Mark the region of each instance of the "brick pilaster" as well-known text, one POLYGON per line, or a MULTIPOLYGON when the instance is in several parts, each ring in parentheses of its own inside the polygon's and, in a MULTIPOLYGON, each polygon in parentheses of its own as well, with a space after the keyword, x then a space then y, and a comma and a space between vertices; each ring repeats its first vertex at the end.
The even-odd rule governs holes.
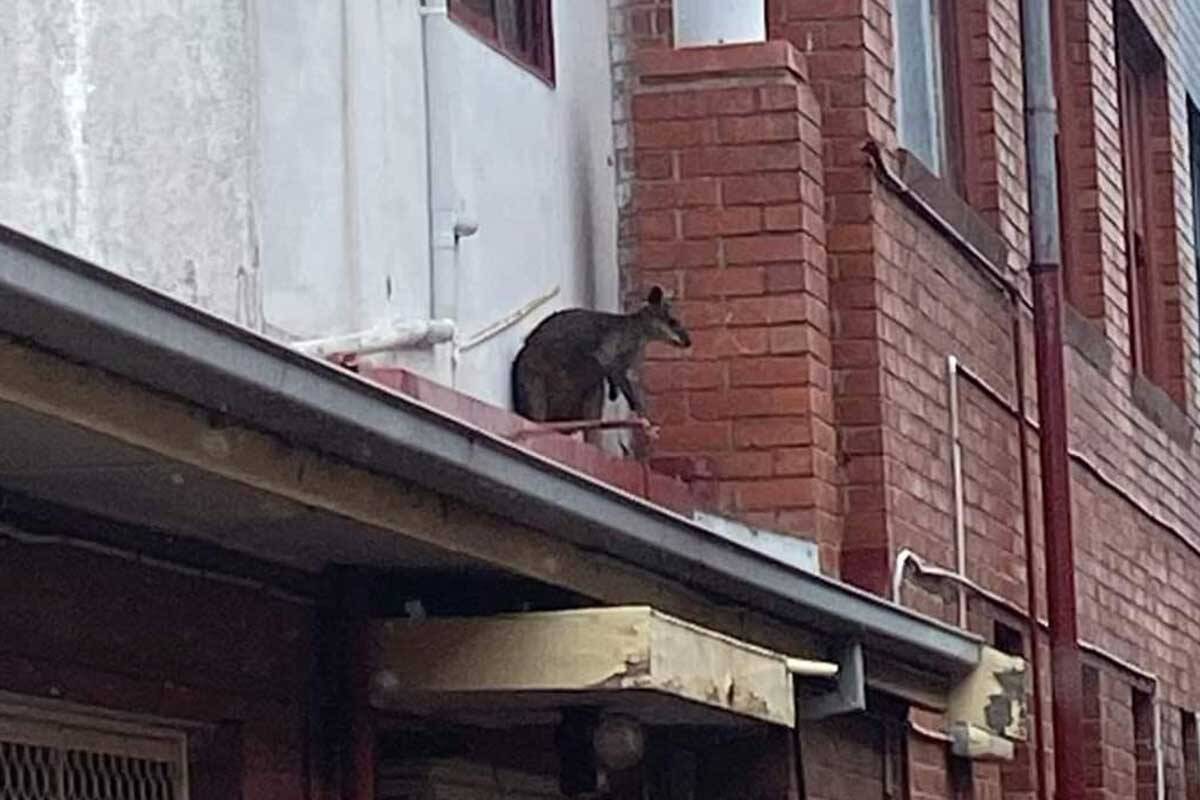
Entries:
POLYGON ((694 347, 685 360, 676 352, 652 348, 644 370, 644 383, 662 433, 657 455, 691 459, 714 484, 719 508, 759 525, 794 532, 819 541, 824 569, 836 574, 840 545, 836 453, 830 373, 831 354, 825 245, 824 197, 819 106, 806 81, 806 69, 800 53, 786 41, 761 44, 643 53, 632 104, 635 175, 632 192, 635 277, 640 290, 657 283, 675 294, 677 310, 693 334, 694 347))

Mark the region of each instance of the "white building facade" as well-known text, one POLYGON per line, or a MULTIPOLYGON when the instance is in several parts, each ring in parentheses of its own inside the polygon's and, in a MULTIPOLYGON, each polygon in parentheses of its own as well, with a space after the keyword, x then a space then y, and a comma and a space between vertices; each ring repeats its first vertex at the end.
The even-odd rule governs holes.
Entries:
MULTIPOLYGON (((554 308, 578 305, 609 309, 617 306, 617 218, 608 9, 604 0, 555 0, 546 19, 538 17, 539 3, 420 0, 151 0, 17 0, 0 22, 0 61, 8 78, 0 83, 0 221, 229 320, 293 343, 366 332, 419 329, 435 318, 453 323, 451 342, 411 345, 379 356, 500 406, 509 404, 508 364, 533 324, 554 308)), ((449 339, 450 326, 443 322, 434 338, 449 339)))

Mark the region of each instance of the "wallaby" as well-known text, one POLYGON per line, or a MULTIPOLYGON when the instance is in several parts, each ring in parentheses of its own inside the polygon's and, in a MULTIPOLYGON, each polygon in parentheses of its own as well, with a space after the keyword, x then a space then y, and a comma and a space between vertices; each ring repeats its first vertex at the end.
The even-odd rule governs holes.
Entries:
POLYGON ((511 374, 514 409, 521 416, 537 422, 559 422, 601 419, 604 400, 604 382, 609 381, 609 399, 616 399, 618 390, 624 395, 633 413, 644 414, 644 406, 640 393, 630 381, 629 371, 641 363, 645 346, 648 341, 663 341, 682 348, 690 347, 690 336, 673 314, 660 286, 650 289, 646 304, 631 314, 618 314, 576 309, 559 310, 541 322, 528 337, 513 363, 511 374))

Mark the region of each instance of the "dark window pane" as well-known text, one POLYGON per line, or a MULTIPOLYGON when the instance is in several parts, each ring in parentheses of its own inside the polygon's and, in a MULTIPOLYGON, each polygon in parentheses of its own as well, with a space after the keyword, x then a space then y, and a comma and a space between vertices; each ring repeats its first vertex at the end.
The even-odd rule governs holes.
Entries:
POLYGON ((496 0, 452 0, 450 4, 450 16, 489 39, 494 39, 496 35, 496 0))
POLYGON ((455 0, 455 5, 459 6, 464 10, 475 15, 486 18, 494 18, 495 14, 494 4, 494 0, 455 0))
POLYGON ((498 49, 552 81, 553 66, 549 9, 550 0, 451 0, 450 10, 452 18, 481 35, 498 49))
POLYGON ((528 49, 526 22, 524 18, 526 13, 526 3, 521 0, 496 0, 497 6, 497 25, 501 43, 516 55, 523 55, 528 49))

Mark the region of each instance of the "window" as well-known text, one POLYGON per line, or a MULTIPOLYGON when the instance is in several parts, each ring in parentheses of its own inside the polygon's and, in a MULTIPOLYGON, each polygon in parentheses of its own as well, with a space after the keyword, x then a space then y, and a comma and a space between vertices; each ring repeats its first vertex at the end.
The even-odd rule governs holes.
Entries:
POLYGON ((187 800, 187 786, 186 737, 180 732, 72 712, 68 713, 41 707, 26 707, 0 702, 0 798, 23 798, 29 800, 68 800, 85 797, 135 797, 150 800, 187 800))
POLYGON ((553 40, 551 14, 551 0, 449 0, 449 16, 473 32, 496 49, 550 83, 554 82, 553 40))
POLYGON ((1122 0, 1116 4, 1117 32, 1117 79, 1123 186, 1130 349, 1135 370, 1182 402, 1182 359, 1181 332, 1170 330, 1169 319, 1178 319, 1178 307, 1171 312, 1170 306, 1178 303, 1177 256, 1166 244, 1174 216, 1168 209, 1173 198, 1170 171, 1169 116, 1164 58, 1130 5, 1122 0))
POLYGON ((898 137, 901 146, 918 157, 929 170, 948 180, 961 195, 965 195, 963 175, 965 160, 963 150, 961 94, 958 76, 957 34, 961 28, 955 18, 955 0, 895 0, 893 15, 895 45, 898 137))
POLYGON ((1197 732, 1197 719, 1196 714, 1183 710, 1181 714, 1182 731, 1182 741, 1184 760, 1184 774, 1185 792, 1182 800, 1200 800, 1200 739, 1197 732))
POLYGON ((1135 28, 1127 23, 1118 30, 1118 81, 1122 161, 1124 188, 1127 265, 1131 343, 1135 367, 1145 373, 1149 372, 1151 340, 1153 334, 1151 297, 1153 288, 1148 257, 1148 214, 1146 124, 1146 84, 1149 72, 1146 55, 1138 45, 1135 28))
POLYGON ((1134 733, 1134 751, 1136 770, 1136 796, 1138 800, 1155 800, 1159 797, 1160 763, 1160 749, 1158 711, 1153 695, 1134 688, 1131 699, 1134 733))
POLYGON ((1022 658, 1026 658, 1024 638, 1022 631, 998 621, 993 622, 993 638, 995 648, 1004 654, 1022 658))

